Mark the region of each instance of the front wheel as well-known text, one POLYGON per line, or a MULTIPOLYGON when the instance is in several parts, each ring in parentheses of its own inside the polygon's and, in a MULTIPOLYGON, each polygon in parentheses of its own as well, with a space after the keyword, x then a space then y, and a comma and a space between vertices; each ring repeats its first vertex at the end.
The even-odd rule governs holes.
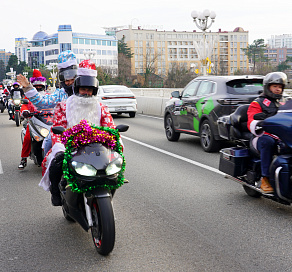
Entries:
POLYGON ((218 151, 220 147, 220 142, 216 141, 214 137, 214 133, 213 132, 210 124, 208 120, 204 120, 200 127, 200 142, 203 149, 207 152, 211 152, 218 151))
POLYGON ((3 113, 5 108, 4 104, 0 103, 0 109, 1 113, 3 113))
POLYGON ((15 114, 15 118, 16 126, 18 127, 20 124, 20 115, 19 111, 16 111, 15 114))
POLYGON ((247 194, 248 195, 252 197, 257 198, 261 197, 262 194, 259 192, 255 190, 254 190, 251 188, 247 186, 243 185, 243 187, 245 191, 247 194))
POLYGON ((113 250, 115 241, 115 225, 113 209, 112 205, 111 198, 107 197, 105 198, 95 198, 92 203, 91 207, 93 223, 91 230, 93 241, 95 245, 97 252, 102 255, 107 255, 113 250))
POLYGON ((173 126, 173 122, 172 117, 168 114, 165 119, 165 132, 166 136, 169 141, 178 141, 180 137, 180 133, 176 132, 175 131, 173 126))

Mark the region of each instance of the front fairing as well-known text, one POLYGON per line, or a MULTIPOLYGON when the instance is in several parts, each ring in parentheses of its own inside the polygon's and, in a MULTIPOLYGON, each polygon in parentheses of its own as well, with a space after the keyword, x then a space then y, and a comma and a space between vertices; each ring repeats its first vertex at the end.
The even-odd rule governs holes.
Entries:
POLYGON ((121 157, 122 156, 112 149, 106 147, 100 143, 93 143, 81 147, 73 152, 73 156, 69 164, 70 166, 70 171, 79 181, 83 186, 88 182, 92 182, 94 181, 101 185, 106 183, 114 186, 117 182, 118 173, 110 176, 106 174, 106 169, 109 164, 113 161, 121 157), (80 175, 76 173, 72 164, 73 161, 82 163, 93 166, 97 171, 96 176, 86 176, 80 175))
POLYGON ((292 148, 292 100, 288 100, 284 105, 280 107, 277 114, 264 120, 262 125, 265 132, 273 134, 279 137, 285 144, 291 148, 292 148))

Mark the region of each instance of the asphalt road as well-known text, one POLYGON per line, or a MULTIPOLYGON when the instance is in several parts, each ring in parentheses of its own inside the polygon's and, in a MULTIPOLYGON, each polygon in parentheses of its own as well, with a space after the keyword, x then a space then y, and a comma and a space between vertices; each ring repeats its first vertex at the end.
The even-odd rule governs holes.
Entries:
POLYGON ((116 220, 116 243, 113 252, 107 257, 100 256, 95 250, 90 233, 86 233, 78 224, 69 222, 64 219, 60 207, 53 207, 50 203, 50 194, 37 187, 41 177, 41 169, 30 160, 26 169, 22 172, 17 169, 20 159, 21 144, 20 139, 21 126, 17 128, 13 122, 8 120, 7 110, 0 115, 0 204, 0 271, 167 271, 292 271, 292 208, 262 198, 256 199, 247 196, 240 185, 225 178, 216 172, 219 160, 219 153, 209 154, 202 151, 198 138, 185 135, 176 143, 168 142, 164 134, 162 119, 138 115, 134 119, 124 116, 115 118, 116 124, 124 123, 130 125, 129 131, 123 134, 126 162, 126 176, 130 182, 118 190, 113 200, 116 220))

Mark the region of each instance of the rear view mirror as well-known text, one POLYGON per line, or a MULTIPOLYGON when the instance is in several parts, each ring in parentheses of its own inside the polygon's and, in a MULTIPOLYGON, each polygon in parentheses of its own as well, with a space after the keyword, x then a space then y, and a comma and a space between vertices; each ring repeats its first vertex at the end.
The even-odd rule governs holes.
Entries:
POLYGON ((173 91, 171 94, 172 97, 175 98, 180 98, 180 92, 178 91, 173 91))
POLYGON ((61 126, 56 126, 58 127, 52 127, 52 131, 54 134, 58 134, 58 135, 62 134, 65 130, 65 128, 61 126))
POLYGON ((128 130, 129 126, 127 125, 119 124, 121 125, 117 125, 116 128, 116 130, 117 128, 119 132, 126 132, 128 130))

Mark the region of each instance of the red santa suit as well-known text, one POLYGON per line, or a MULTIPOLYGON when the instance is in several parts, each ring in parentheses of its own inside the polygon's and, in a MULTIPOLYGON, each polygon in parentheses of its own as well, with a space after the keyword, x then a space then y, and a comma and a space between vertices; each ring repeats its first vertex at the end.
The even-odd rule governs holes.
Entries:
MULTIPOLYGON (((97 126, 101 126, 105 127, 116 128, 112 117, 107 107, 101 103, 96 100, 95 104, 96 106, 96 110, 94 116, 90 115, 92 111, 88 111, 85 107, 83 114, 74 108, 74 99, 78 99, 74 94, 65 101, 58 103, 54 110, 53 127, 58 126, 62 126, 67 129, 75 125, 84 119, 97 126)), ((56 135, 51 131, 52 144, 52 148, 47 154, 42 164, 42 170, 43 177, 39 185, 45 190, 49 191, 50 182, 49 177, 49 170, 50 164, 56 153, 66 150, 64 146, 60 141, 60 135, 56 135)), ((82 99, 88 99, 87 97, 82 99)))
MULTIPOLYGON (((26 133, 24 137, 23 142, 22 148, 21 155, 22 158, 26 158, 29 156, 31 149, 31 140, 29 128, 29 124, 27 123, 26 133)), ((23 104, 21 108, 21 112, 23 115, 23 112, 28 111, 29 113, 37 111, 37 109, 29 100, 29 103, 27 104, 23 104)), ((24 98, 27 99, 27 97, 24 98)))

